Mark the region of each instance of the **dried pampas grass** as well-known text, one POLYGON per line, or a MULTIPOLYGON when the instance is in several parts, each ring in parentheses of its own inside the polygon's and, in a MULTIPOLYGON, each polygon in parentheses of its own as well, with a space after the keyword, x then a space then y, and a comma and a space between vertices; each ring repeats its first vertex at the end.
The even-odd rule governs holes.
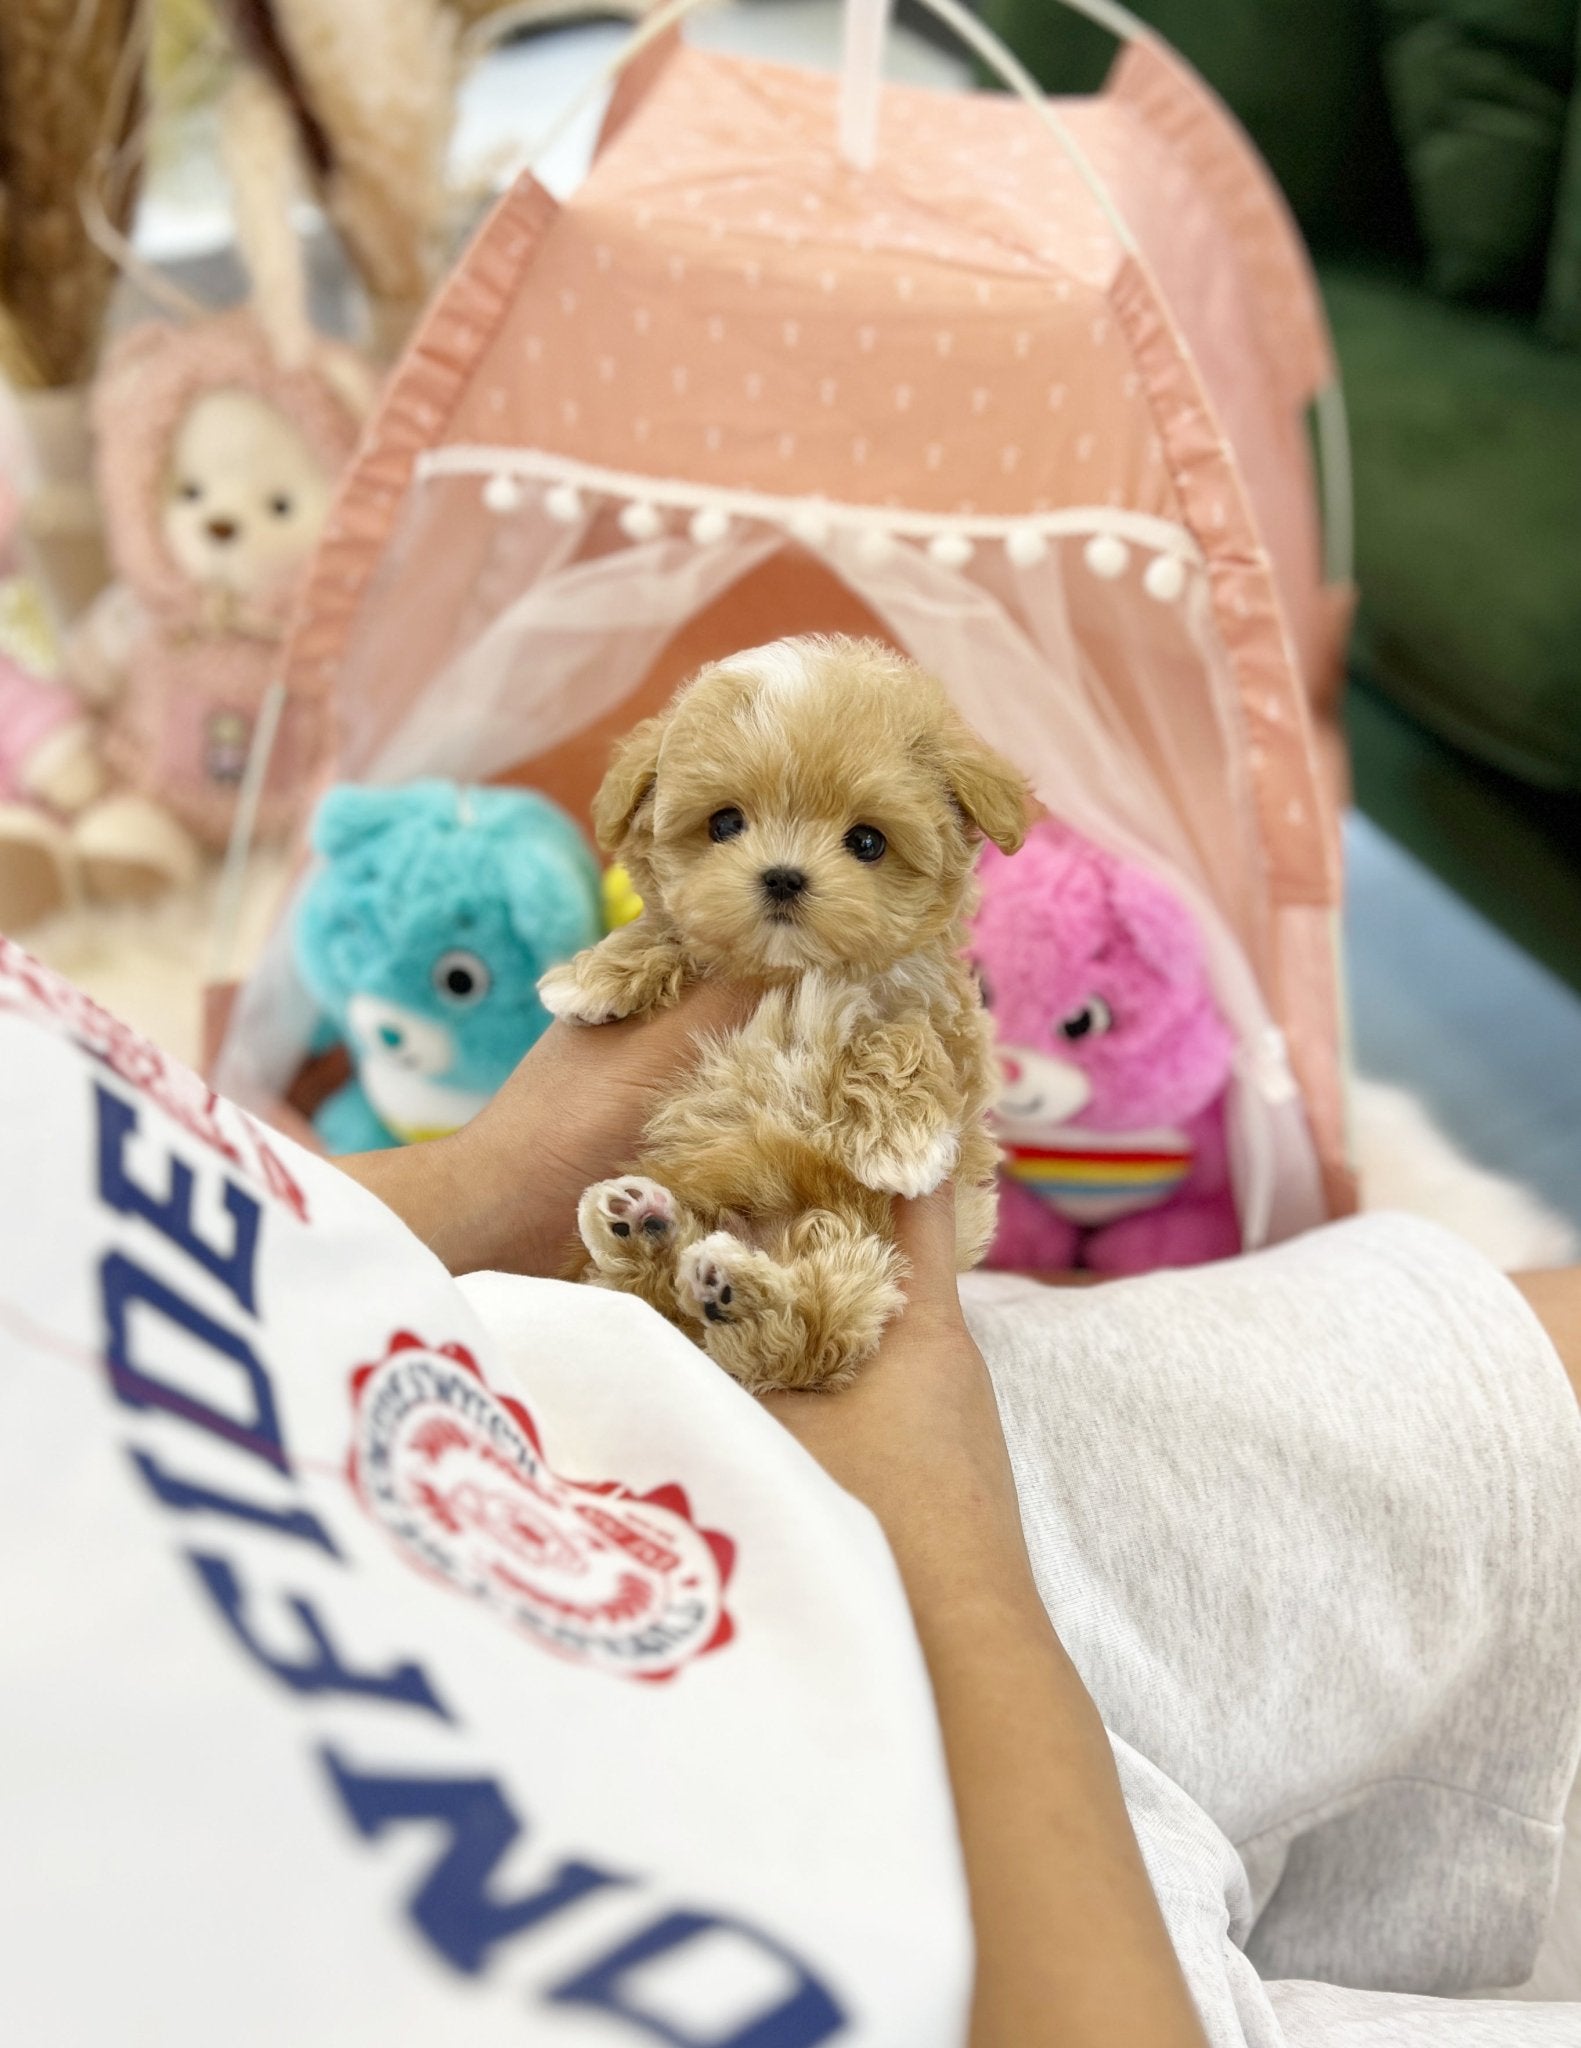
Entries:
MULTIPOLYGON (((151 46, 148 63, 149 92, 160 117, 148 141, 155 150, 163 145, 170 115, 179 116, 216 101, 224 87, 226 75, 226 43, 216 14, 214 0, 145 0, 152 10, 151 46)), ((188 135, 178 122, 168 140, 179 150, 188 135)))
POLYGON ((222 153, 231 186, 236 235, 251 281, 253 303, 276 357, 286 369, 298 368, 308 360, 313 345, 302 254, 292 223, 292 208, 299 191, 297 140, 290 112, 273 86, 258 71, 246 70, 234 81, 225 98, 221 133, 222 153))
POLYGON ((508 0, 446 0, 446 6, 467 26, 483 21, 500 10, 508 0))
POLYGON ((555 26, 588 18, 625 17, 637 21, 649 8, 650 0, 446 0, 446 4, 471 28, 487 25, 486 43, 500 40, 514 33, 555 26))
POLYGON ((91 186, 113 224, 124 229, 135 198, 135 172, 127 146, 139 108, 137 80, 143 31, 138 0, 0 0, 0 371, 20 389, 53 389, 80 384, 93 372, 115 274, 113 262, 91 238, 83 214, 83 195, 91 186))
POLYGON ((230 0, 229 9, 241 48, 275 88, 296 120, 301 150, 314 184, 367 292, 382 353, 399 341, 435 282, 443 261, 447 210, 446 160, 460 70, 459 23, 441 0, 230 0))
POLYGON ((140 111, 140 77, 148 27, 139 0, 0 0, 0 373, 19 395, 33 477, 23 516, 23 551, 59 630, 101 589, 108 572, 91 478, 85 389, 96 365, 117 270, 110 249, 131 219, 138 172, 132 142, 140 111))

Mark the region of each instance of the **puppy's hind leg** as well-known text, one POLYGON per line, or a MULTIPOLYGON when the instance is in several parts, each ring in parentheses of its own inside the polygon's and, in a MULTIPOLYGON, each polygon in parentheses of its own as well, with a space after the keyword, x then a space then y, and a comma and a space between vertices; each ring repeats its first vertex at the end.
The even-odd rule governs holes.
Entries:
POLYGON ((578 1231, 595 1270, 586 1277, 601 1285, 639 1296, 671 1320, 677 1320, 676 1264, 679 1253, 702 1236, 704 1226, 664 1186, 634 1173, 597 1183, 585 1190, 578 1207, 578 1231))
POLYGON ((682 1309, 703 1320, 702 1342, 709 1355, 748 1390, 837 1388, 848 1383, 877 1347, 886 1325, 903 1304, 904 1261, 894 1247, 824 1211, 804 1218, 788 1235, 783 1257, 777 1258, 722 1230, 697 1238, 676 1261, 676 1295, 682 1309))

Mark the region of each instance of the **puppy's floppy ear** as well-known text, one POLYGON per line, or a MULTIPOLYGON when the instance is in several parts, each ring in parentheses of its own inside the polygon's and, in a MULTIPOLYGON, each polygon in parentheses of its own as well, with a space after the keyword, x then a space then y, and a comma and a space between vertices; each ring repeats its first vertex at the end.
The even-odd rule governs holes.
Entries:
MULTIPOLYGON (((624 851, 627 841, 644 830, 644 814, 651 811, 660 747, 667 719, 662 715, 643 720, 617 745, 603 781, 593 801, 591 816, 598 844, 607 854, 624 851)), ((646 827, 651 837, 651 820, 646 827)))
POLYGON ((1024 778, 1002 757, 986 746, 957 715, 950 713, 941 737, 941 759, 944 776, 952 797, 970 827, 1008 855, 1017 852, 1026 837, 1028 786, 1024 778))

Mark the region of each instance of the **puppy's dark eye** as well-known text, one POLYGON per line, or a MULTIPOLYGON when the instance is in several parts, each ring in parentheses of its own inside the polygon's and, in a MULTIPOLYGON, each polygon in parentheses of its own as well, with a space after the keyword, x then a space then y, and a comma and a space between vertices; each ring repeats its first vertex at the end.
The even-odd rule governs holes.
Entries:
POLYGON ((201 499, 203 495, 203 487, 199 482, 187 480, 180 483, 178 487, 177 495, 184 500, 193 501, 201 499))
POLYGON ((488 994, 492 979, 487 965, 479 956, 464 949, 452 949, 439 956, 432 969, 431 978, 436 992, 448 1002, 465 1007, 478 1003, 488 994))
POLYGON ((1102 997, 1094 996, 1059 1022, 1057 1028, 1060 1035, 1072 1042, 1107 1033, 1114 1023, 1112 1010, 1102 997))
POLYGON ((730 806, 718 810, 710 817, 708 830, 712 841, 721 842, 734 838, 744 831, 747 822, 740 808, 730 806))
POLYGON ((885 854, 887 843, 885 837, 877 828, 860 824, 851 828, 844 837, 844 846, 858 860, 865 863, 877 862, 885 854))
POLYGON ((290 495, 285 493, 276 493, 269 499, 269 510, 277 518, 288 518, 294 509, 294 502, 290 495))

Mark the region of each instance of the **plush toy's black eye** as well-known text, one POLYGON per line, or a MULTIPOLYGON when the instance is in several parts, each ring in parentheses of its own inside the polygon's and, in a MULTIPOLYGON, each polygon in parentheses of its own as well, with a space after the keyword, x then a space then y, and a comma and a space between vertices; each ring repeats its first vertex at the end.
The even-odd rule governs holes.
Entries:
POLYGON ((470 1006, 480 1001, 488 994, 491 984, 490 972, 485 962, 475 954, 463 949, 452 949, 441 955, 432 968, 431 980, 436 991, 443 999, 459 1006, 470 1006))
POLYGON ((269 499, 269 508, 272 514, 279 518, 289 517, 294 508, 294 500, 287 493, 277 493, 269 499))
POLYGON ((872 863, 881 859, 886 850, 887 842, 882 832, 868 825, 858 824, 845 834, 844 845, 859 862, 872 863))
POLYGON ((709 820, 709 834, 712 841, 722 842, 733 838, 745 830, 746 820, 740 808, 729 806, 716 811, 709 820))
POLYGON ((1092 1036, 1102 1035, 1111 1029, 1114 1021, 1111 1009, 1103 997, 1095 996, 1059 1022, 1058 1031, 1067 1041, 1076 1041, 1092 1036))
POLYGON ((179 483, 178 494, 183 500, 194 501, 201 499, 203 495, 203 486, 196 481, 189 480, 179 483))

